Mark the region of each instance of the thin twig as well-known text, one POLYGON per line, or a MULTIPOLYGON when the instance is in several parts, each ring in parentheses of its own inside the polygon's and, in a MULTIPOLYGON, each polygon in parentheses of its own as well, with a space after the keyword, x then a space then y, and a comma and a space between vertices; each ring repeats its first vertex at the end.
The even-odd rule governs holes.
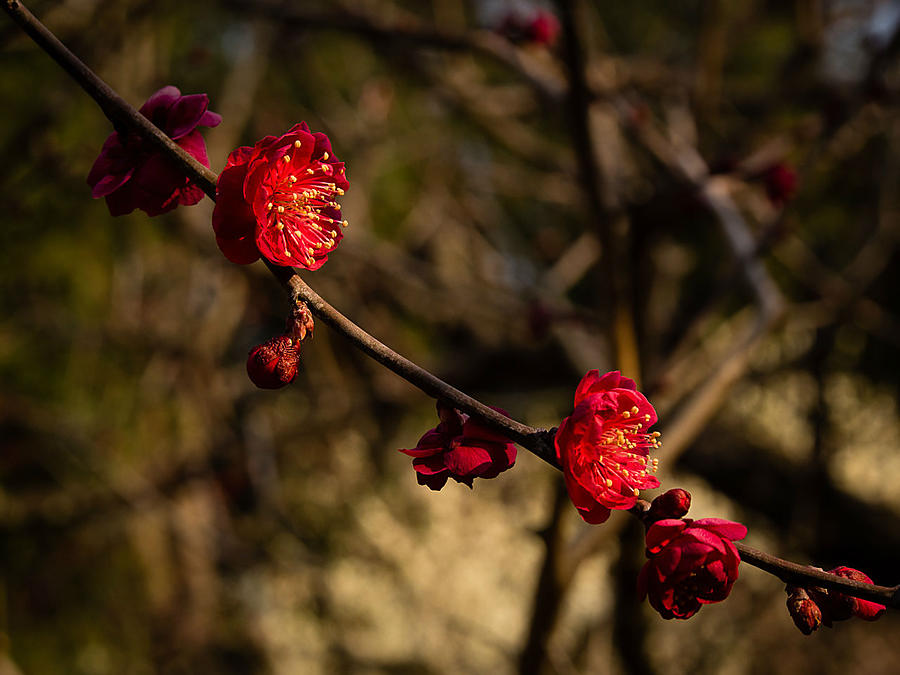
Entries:
MULTIPOLYGON (((352 341, 354 345, 432 396, 443 398, 463 410, 479 417, 489 426, 505 434, 550 463, 557 467, 551 448, 554 430, 536 429, 505 417, 452 387, 383 345, 333 308, 302 281, 293 269, 269 265, 269 268, 294 297, 306 301, 314 313, 326 323, 352 341)), ((216 174, 198 163, 113 91, 66 48, 18 0, 6 0, 3 6, 7 13, 81 85, 98 103, 107 117, 153 142, 168 156, 182 166, 189 177, 200 185, 211 198, 215 199, 216 174)), ((778 577, 803 585, 819 585, 859 597, 876 601, 900 609, 900 587, 873 586, 827 574, 816 569, 787 561, 738 543, 743 560, 778 577)))
POLYGON ((785 582, 806 587, 811 586, 818 586, 834 590, 866 600, 877 602, 895 608, 900 608, 900 586, 890 587, 868 584, 864 582, 850 580, 821 570, 782 559, 740 542, 734 542, 735 546, 740 554, 742 561, 770 573, 785 582))
POLYGON ((79 59, 22 4, 16 0, 5 0, 4 8, 14 21, 80 85, 96 102, 115 128, 122 133, 134 132, 168 155, 190 179, 198 185, 210 198, 215 199, 216 173, 201 164, 128 103, 79 59))
MULTIPOLYGON (((553 466, 557 467, 552 433, 546 430, 534 428, 507 417, 453 387, 395 352, 353 323, 315 293, 298 275, 294 268, 277 266, 267 263, 273 274, 294 297, 306 301, 315 315, 350 340, 360 349, 432 397, 446 401, 462 411, 478 416, 490 427, 504 434, 553 466)), ((115 124, 119 122, 155 144, 163 152, 177 161, 178 165, 215 201, 217 174, 199 163, 123 99, 71 52, 35 17, 18 0, 7 0, 5 7, 16 22, 76 80, 98 103, 108 118, 115 124)))
POLYGON ((466 33, 455 33, 436 29, 423 25, 413 16, 407 16, 401 21, 387 22, 377 17, 344 7, 326 12, 312 11, 297 7, 286 7, 283 3, 261 0, 250 2, 228 0, 227 4, 238 10, 268 17, 282 25, 305 28, 313 27, 339 30, 357 34, 367 39, 386 42, 390 44, 404 43, 427 48, 480 54, 515 72, 524 79, 545 99, 557 101, 567 94, 564 83, 540 65, 531 57, 502 37, 486 30, 471 31, 466 33))
POLYGON ((553 432, 534 428, 507 417, 455 388, 380 342, 331 306, 299 277, 291 268, 279 267, 266 261, 267 266, 283 285, 290 290, 293 298, 307 303, 312 313, 353 343, 353 345, 433 398, 450 402, 454 407, 477 417, 558 469, 553 442, 553 432))

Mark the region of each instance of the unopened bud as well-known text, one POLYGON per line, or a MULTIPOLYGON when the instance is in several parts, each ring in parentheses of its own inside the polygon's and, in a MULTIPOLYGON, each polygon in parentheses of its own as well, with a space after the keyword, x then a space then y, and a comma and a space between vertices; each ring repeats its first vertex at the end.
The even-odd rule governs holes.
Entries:
POLYGON ((289 330, 297 342, 304 340, 309 335, 311 335, 314 329, 314 323, 313 318, 305 302, 298 301, 289 324, 289 330))
POLYGON ((666 519, 681 518, 687 514, 689 510, 691 502, 691 496, 689 492, 680 488, 674 488, 656 497, 651 504, 648 514, 652 521, 666 519))
POLYGON ((287 335, 279 335, 253 348, 248 356, 247 365, 248 376, 257 387, 265 389, 276 389, 286 386, 296 377, 299 363, 299 342, 287 335))
MULTIPOLYGON (((828 593, 829 600, 833 605, 832 610, 835 615, 833 620, 839 620, 853 616, 869 621, 873 621, 880 617, 886 610, 885 605, 853 597, 830 589, 828 593)), ((859 570, 844 566, 840 566, 829 571, 831 574, 852 580, 868 584, 873 583, 869 576, 859 570)))
POLYGON ((809 635, 820 627, 822 620, 822 612, 818 605, 811 599, 805 588, 788 585, 785 589, 788 595, 786 603, 789 613, 798 629, 805 635, 809 635))

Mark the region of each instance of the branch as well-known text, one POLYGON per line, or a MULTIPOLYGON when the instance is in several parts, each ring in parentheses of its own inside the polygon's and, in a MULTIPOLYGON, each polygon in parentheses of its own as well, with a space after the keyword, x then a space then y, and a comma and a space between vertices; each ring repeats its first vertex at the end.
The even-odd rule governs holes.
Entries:
POLYGON ((855 597, 880 603, 893 608, 900 608, 900 585, 893 587, 879 586, 851 580, 808 566, 798 564, 774 556, 740 542, 733 542, 744 562, 770 573, 785 582, 806 587, 813 585, 835 590, 855 597))
MULTIPOLYGON (((889 587, 865 583, 841 577, 811 566, 803 565, 779 558, 739 541, 732 542, 738 551, 742 561, 769 573, 785 582, 805 587, 814 586, 835 590, 856 597, 880 603, 893 608, 900 608, 900 585, 889 587)), ((656 519, 649 516, 649 502, 640 499, 628 512, 639 519, 648 527, 656 519)))
POLYGON ((216 173, 201 164, 129 104, 56 38, 22 3, 15 0, 5 0, 4 8, 14 21, 78 83, 97 103, 106 116, 120 133, 134 132, 169 156, 190 179, 202 189, 211 199, 215 199, 216 173))
POLYGON ((266 261, 267 265, 273 274, 290 292, 295 301, 303 301, 307 304, 314 315, 353 343, 353 345, 433 398, 450 402, 454 407, 476 416, 553 466, 559 468, 555 458, 555 451, 553 443, 554 431, 534 428, 507 417, 455 388, 385 345, 336 310, 303 281, 293 269, 277 266, 266 261))
MULTIPOLYGON (((294 269, 268 264, 269 269, 290 292, 293 298, 306 301, 314 314, 347 338, 357 347, 429 395, 447 400, 455 406, 482 419, 486 425, 503 433, 549 463, 558 467, 552 447, 553 430, 536 429, 505 417, 449 385, 382 344, 332 307, 301 280, 294 269)), ((6 0, 3 7, 11 17, 95 99, 110 120, 152 142, 183 168, 189 177, 197 182, 211 198, 215 199, 216 174, 198 163, 120 97, 64 46, 18 0, 6 0)), ((815 569, 777 558, 742 544, 736 543, 744 561, 776 576, 801 585, 815 585, 834 589, 856 597, 872 599, 895 608, 900 608, 900 587, 871 586, 825 573, 815 569)))
POLYGON ((600 264, 606 299, 611 309, 610 313, 609 336, 616 366, 636 377, 640 375, 640 362, 636 340, 633 311, 627 299, 630 295, 626 276, 622 273, 620 261, 626 248, 628 233, 628 222, 617 197, 610 193, 597 156, 597 141, 591 122, 591 113, 596 111, 586 73, 586 61, 579 29, 574 0, 564 0, 558 3, 564 36, 563 52, 569 81, 568 109, 572 143, 578 163, 582 187, 587 203, 588 213, 600 242, 601 252, 600 264))
POLYGON ((281 25, 304 28, 315 27, 339 30, 354 33, 373 41, 380 41, 390 44, 405 43, 426 48, 439 49, 455 52, 468 52, 482 55, 515 72, 524 79, 544 98, 551 101, 557 101, 567 94, 565 85, 544 67, 504 38, 490 31, 482 30, 459 33, 438 30, 424 25, 412 15, 405 16, 402 22, 386 22, 380 18, 346 8, 325 12, 305 10, 269 0, 250 2, 227 0, 226 4, 238 10, 255 12, 271 19, 281 25))
MULTIPOLYGON (((507 417, 453 387, 389 348, 340 313, 323 299, 301 279, 294 268, 276 266, 266 261, 268 268, 293 297, 307 302, 313 314, 348 339, 358 348, 433 398, 444 400, 463 411, 481 418, 490 427, 502 433, 557 469, 552 432, 534 428, 507 417)), ((154 144, 163 152, 177 161, 178 165, 215 201, 217 174, 210 169, 204 167, 117 94, 69 50, 35 17, 17 0, 7 0, 4 7, 17 23, 69 73, 98 104, 112 123, 120 122, 154 144)))

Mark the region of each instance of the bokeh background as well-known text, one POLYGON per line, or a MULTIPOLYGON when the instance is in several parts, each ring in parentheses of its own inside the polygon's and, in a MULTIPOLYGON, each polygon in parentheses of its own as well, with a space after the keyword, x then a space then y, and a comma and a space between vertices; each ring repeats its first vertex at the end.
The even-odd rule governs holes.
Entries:
MULTIPOLYGON (((900 583, 900 379, 898 38, 900 3, 887 0, 561 2, 559 6, 471 0, 249 1, 35 0, 29 8, 135 107, 163 84, 208 94, 222 126, 205 132, 214 171, 232 148, 304 121, 329 135, 349 174, 346 239, 324 268, 305 277, 316 290, 365 329, 456 386, 534 426, 554 427, 570 410, 575 385, 587 370, 620 368, 640 381, 661 413, 663 484, 691 489, 694 517, 720 516, 747 523, 750 544, 802 563, 859 567, 883 585, 900 583), (544 45, 498 29, 513 11, 530 17, 539 6, 563 20, 558 40, 544 45)), ((246 352, 282 329, 288 300, 262 265, 235 267, 218 252, 210 230, 211 201, 150 220, 141 212, 113 219, 84 180, 111 127, 93 102, 4 15, 0 33, 0 674, 275 673, 894 673, 900 671, 896 612, 872 624, 852 620, 805 638, 786 615, 782 582, 745 564, 731 598, 685 622, 665 622, 635 596, 634 582, 643 558, 642 533, 620 512, 595 529, 581 523, 551 467, 522 450, 515 468, 494 480, 432 492, 416 484, 409 458, 397 452, 437 423, 433 402, 323 326, 303 346, 301 375, 285 391, 256 391, 245 375, 246 352)))

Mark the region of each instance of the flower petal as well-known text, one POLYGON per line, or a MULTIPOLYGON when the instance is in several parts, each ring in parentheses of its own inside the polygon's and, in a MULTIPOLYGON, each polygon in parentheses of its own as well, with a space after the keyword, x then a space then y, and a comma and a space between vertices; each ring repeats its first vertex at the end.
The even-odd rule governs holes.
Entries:
POLYGON ((857 617, 867 621, 873 621, 879 618, 886 610, 886 606, 878 603, 857 598, 856 608, 853 613, 857 617))
POLYGON ((155 116, 171 107, 178 99, 181 95, 180 91, 176 86, 169 85, 160 89, 148 98, 138 111, 152 121, 155 116))
MULTIPOLYGON (((477 417, 469 417, 466 421, 462 431, 463 435, 468 438, 475 438, 485 441, 504 444, 508 443, 508 439, 500 433, 486 426, 477 417)), ((492 409, 508 417, 508 413, 505 410, 491 406, 492 409)))
POLYGON ((586 507, 576 507, 580 516, 581 516, 584 521, 590 524, 602 524, 611 516, 611 510, 598 503, 595 503, 586 507))
POLYGON ((249 237, 253 238, 255 234, 255 221, 246 203, 241 197, 241 191, 246 172, 246 165, 236 165, 224 170, 219 176, 217 184, 217 198, 212 217, 212 225, 217 236, 230 239, 249 237))
POLYGON ((177 140, 177 144, 185 150, 201 164, 208 168, 210 166, 205 142, 199 131, 193 130, 177 140))
POLYGON ((92 198, 98 198, 105 197, 121 187, 130 179, 133 173, 133 168, 126 173, 120 175, 106 174, 101 177, 94 183, 92 191, 92 198))
POLYGON ((118 134, 114 132, 105 140, 104 144, 87 177, 88 184, 92 186, 92 198, 104 197, 117 189, 129 179, 135 170, 137 159, 125 151, 118 134))
POLYGON ((727 550, 722 537, 701 527, 696 527, 696 522, 692 525, 685 529, 684 534, 685 538, 689 538, 694 542, 703 546, 707 550, 711 548, 724 555, 727 550))
POLYGON ((198 203, 204 198, 205 193, 200 187, 191 183, 181 188, 177 191, 177 204, 181 206, 190 206, 198 203))
POLYGON ((491 454, 485 449, 478 446, 473 446, 460 445, 446 452, 444 459, 447 468, 456 476, 465 477, 478 475, 483 470, 491 465, 491 454))
POLYGON ((678 568, 681 563, 683 550, 680 546, 669 546, 664 548, 654 560, 655 566, 663 579, 673 574, 678 568))
POLYGON ((512 467, 515 463, 516 455, 516 448, 511 442, 504 445, 494 444, 487 448, 491 456, 491 464, 478 475, 481 477, 487 479, 493 478, 512 467))
POLYGON ((399 449, 399 451, 413 457, 424 457, 431 456, 449 449, 451 440, 448 436, 437 429, 432 429, 422 436, 414 449, 399 449))
POLYGON ((668 544, 671 540, 680 535, 683 530, 687 527, 687 523, 683 520, 679 519, 664 519, 652 524, 646 535, 646 548, 652 552, 656 552, 668 544))
POLYGON ((209 104, 209 97, 205 93, 182 96, 168 108, 165 131, 174 140, 181 138, 195 129, 206 112, 209 104))
POLYGON ((568 472, 564 472, 565 480, 569 496, 582 518, 587 522, 591 524, 599 524, 606 521, 609 517, 610 513, 609 509, 595 500, 593 496, 568 472))
POLYGON ((442 454, 423 458, 417 458, 413 460, 413 467, 416 472, 421 474, 428 475, 439 474, 448 471, 444 463, 442 454))
POLYGON ((577 406, 583 398, 594 391, 594 387, 600 379, 599 371, 598 369, 594 369, 587 372, 580 382, 576 390, 574 400, 574 405, 577 406))
POLYGON ((110 213, 113 217, 131 213, 136 208, 138 208, 138 199, 135 195, 134 185, 129 181, 120 186, 118 189, 108 194, 105 198, 110 213))
POLYGON ((243 265, 252 263, 259 259, 260 255, 252 236, 232 239, 216 236, 216 242, 219 248, 228 260, 234 263, 243 265))
POLYGON ((747 527, 739 523, 717 518, 704 518, 693 521, 694 526, 703 528, 720 536, 733 541, 740 540, 746 537, 747 533, 747 527))
MULTIPOLYGON (((225 169, 231 168, 233 166, 243 164, 248 164, 249 161, 253 153, 253 148, 246 146, 241 146, 232 151, 227 158, 225 169)), ((245 168, 245 174, 246 172, 246 166, 245 168)))
POLYGON ((594 369, 588 372, 580 382, 576 390, 575 397, 575 404, 576 406, 587 396, 594 393, 600 393, 617 389, 621 389, 636 390, 636 385, 634 381, 621 375, 620 371, 610 371, 600 377, 599 370, 594 369))
POLYGON ((446 483, 449 477, 449 472, 445 472, 429 475, 422 473, 416 473, 418 485, 425 485, 434 491, 438 491, 442 489, 446 483))

